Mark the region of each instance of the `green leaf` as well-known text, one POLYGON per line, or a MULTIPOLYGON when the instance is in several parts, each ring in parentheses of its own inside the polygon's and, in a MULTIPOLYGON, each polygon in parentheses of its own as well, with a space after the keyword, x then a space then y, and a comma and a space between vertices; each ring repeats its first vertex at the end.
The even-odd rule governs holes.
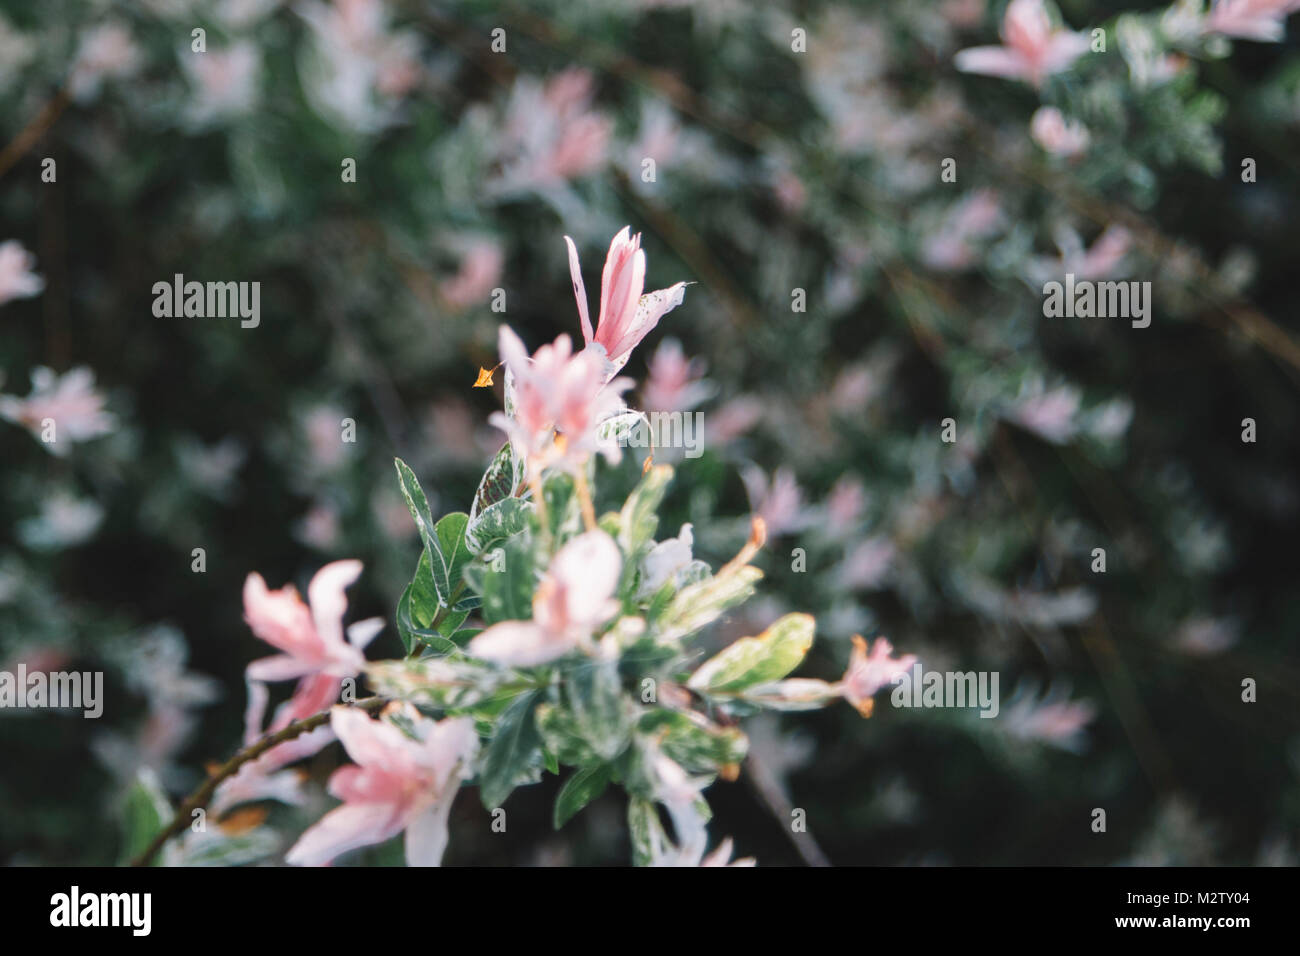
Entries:
POLYGON ((534 690, 520 695, 510 705, 497 723, 495 734, 485 749, 479 777, 480 796, 484 806, 489 812, 501 806, 517 785, 538 780, 544 759, 541 746, 541 738, 534 719, 535 709, 541 698, 541 690, 534 690))
POLYGON ((522 499, 511 497, 492 504, 468 522, 465 535, 465 543, 472 555, 482 554, 494 545, 526 528, 530 505, 522 499))
MULTIPOLYGON (((445 515, 436 525, 430 548, 430 565, 434 584, 442 606, 452 608, 457 598, 464 567, 474 558, 465 542, 465 534, 468 523, 468 515, 459 512, 445 515)), ((457 608, 464 605, 456 603, 457 608)))
POLYGON ((665 852, 668 841, 655 806, 651 801, 638 797, 633 797, 629 800, 628 813, 628 823, 633 853, 633 861, 635 866, 648 866, 655 859, 665 852))
POLYGON ((652 540, 658 525, 658 510, 673 476, 673 469, 665 464, 651 468, 628 497, 620 513, 619 543, 630 560, 634 560, 640 550, 652 540))
POLYGON ((401 489, 417 527, 428 558, 428 566, 439 606, 451 609, 460 609, 473 606, 473 601, 457 601, 463 568, 473 558, 464 542, 468 516, 462 513, 449 514, 435 524, 425 494, 413 471, 400 459, 394 459, 401 489))
POLYGON ((557 796, 553 816, 554 828, 558 830, 584 807, 602 794, 610 781, 610 772, 608 766, 604 764, 577 770, 566 782, 557 796))
MULTIPOLYGON (((119 865, 125 865, 140 854, 171 819, 172 809, 155 776, 149 771, 141 771, 126 794, 123 816, 123 842, 119 857, 119 865)), ((151 861, 154 866, 161 865, 162 851, 151 861)))
POLYGON ((721 693, 734 693, 752 686, 769 683, 785 677, 801 663, 812 644, 815 625, 814 617, 806 614, 788 614, 776 621, 758 637, 742 637, 702 665, 687 682, 687 686, 698 691, 721 693))
POLYGON ((699 630, 715 620, 729 609, 745 601, 753 592, 755 583, 762 577, 762 571, 751 566, 744 566, 724 576, 715 576, 682 589, 655 622, 659 642, 678 640, 699 630))
POLYGON ((526 620, 532 617, 532 600, 537 584, 534 572, 532 539, 526 532, 505 540, 475 560, 464 572, 465 582, 482 596, 482 617, 489 626, 503 620, 526 620))
POLYGON ((568 702, 576 730, 596 754, 607 761, 615 758, 627 746, 634 719, 626 706, 628 702, 623 693, 616 659, 586 661, 571 670, 567 676, 566 687, 568 702))
POLYGON ((639 732, 659 740, 663 753, 691 773, 718 773, 724 766, 742 764, 748 750, 748 739, 738 727, 722 727, 697 715, 691 716, 662 708, 648 712, 639 723, 639 732))
POLYGON ((471 523, 492 505, 511 498, 516 494, 523 481, 523 472, 522 463, 516 461, 511 444, 507 442, 499 451, 482 476, 471 507, 470 515, 471 523))

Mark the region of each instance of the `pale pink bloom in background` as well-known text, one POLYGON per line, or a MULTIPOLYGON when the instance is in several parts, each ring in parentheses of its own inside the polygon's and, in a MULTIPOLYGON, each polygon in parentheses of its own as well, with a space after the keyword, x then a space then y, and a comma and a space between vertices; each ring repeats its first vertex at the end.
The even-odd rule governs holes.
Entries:
POLYGON ((408 31, 388 33, 388 13, 383 0, 337 0, 331 5, 318 2, 303 3, 297 8, 313 32, 311 55, 302 62, 303 87, 318 112, 341 121, 343 125, 367 134, 389 125, 395 118, 392 100, 402 97, 419 82, 418 38, 408 31))
POLYGON ((945 0, 940 9, 943 16, 953 27, 964 28, 971 28, 979 25, 984 16, 986 8, 986 0, 945 0))
POLYGON ((497 152, 503 167, 494 189, 505 192, 533 189, 549 189, 597 170, 605 164, 614 125, 608 117, 592 108, 593 79, 589 71, 571 67, 540 85, 533 77, 521 76, 512 88, 502 121, 498 125, 497 152))
POLYGON ((244 114, 252 108, 257 97, 260 56, 256 47, 250 41, 238 41, 225 49, 211 50, 203 54, 194 54, 186 47, 180 54, 181 64, 195 89, 195 95, 186 108, 186 115, 190 122, 199 125, 244 114))
POLYGON ((442 282, 439 289, 442 298, 456 310, 486 304, 493 289, 499 283, 504 265, 504 251, 497 241, 489 239, 477 239, 469 242, 465 249, 456 275, 442 282))
POLYGON ((998 724, 1000 729, 1019 739, 1042 742, 1063 749, 1075 752, 1082 750, 1085 742, 1083 732, 1096 716, 1096 707, 1088 701, 1069 701, 1064 690, 1052 689, 1039 701, 1031 688, 1028 692, 1021 691, 1003 708, 998 724))
POLYGON ((508 327, 502 326, 499 333, 500 353, 514 384, 514 415, 497 412, 489 416, 489 422, 504 431, 535 473, 549 466, 563 467, 581 462, 592 451, 598 450, 617 458, 618 446, 599 441, 598 426, 624 407, 619 395, 632 385, 629 379, 619 378, 607 383, 603 358, 588 350, 574 356, 568 335, 560 335, 553 344, 540 347, 530 361, 523 343, 508 327), (553 430, 563 435, 563 443, 552 442, 553 430))
POLYGON ((449 810, 478 745, 472 718, 449 718, 435 723, 408 706, 400 708, 403 723, 413 728, 416 740, 385 719, 372 720, 362 711, 337 706, 331 713, 331 726, 355 764, 339 768, 330 778, 329 791, 344 802, 305 832, 285 857, 293 865, 324 865, 342 853, 385 841, 404 831, 408 866, 439 866, 447 843, 449 810))
POLYGON ((953 271, 967 268, 976 262, 977 242, 988 238, 1000 228, 1004 220, 1000 199, 995 191, 981 189, 968 194, 951 208, 939 226, 928 233, 922 247, 921 256, 926 265, 936 270, 953 271))
POLYGON ((879 587, 883 582, 892 566, 897 551, 890 539, 884 536, 875 536, 861 542, 848 553, 838 569, 838 581, 841 587, 852 590, 861 588, 872 589, 879 587))
POLYGON ((852 528, 859 520, 866 504, 866 494, 862 482, 855 478, 846 475, 838 479, 828 495, 826 503, 826 518, 827 530, 833 533, 844 533, 852 528))
POLYGON ((584 340, 587 346, 598 345, 603 349, 603 357, 613 366, 608 374, 612 376, 625 364, 631 352, 658 323, 662 316, 682 303, 686 282, 679 282, 670 287, 643 295, 647 260, 640 246, 641 234, 631 235, 627 225, 611 241, 603 269, 598 320, 593 332, 576 246, 570 237, 566 236, 571 274, 584 340))
POLYGON ((573 538, 560 549, 538 587, 532 603, 533 618, 529 621, 501 621, 479 634, 466 646, 469 654, 506 666, 527 667, 541 665, 562 656, 590 639, 594 632, 618 610, 618 603, 613 598, 622 566, 621 555, 612 538, 603 531, 593 530, 573 538))
POLYGON ((32 391, 25 399, 0 394, 0 417, 27 429, 53 453, 60 456, 69 453, 69 442, 86 441, 112 432, 116 427, 116 418, 104 409, 105 399, 94 387, 94 373, 86 367, 75 368, 60 376, 47 367, 39 366, 31 371, 32 391), (53 441, 45 441, 45 424, 48 419, 54 423, 53 441))
POLYGON ((1064 71, 1090 49, 1087 35, 1056 27, 1043 0, 1013 0, 1007 7, 1000 33, 1005 45, 977 47, 958 51, 954 61, 957 68, 963 71, 1020 80, 1039 86, 1047 76, 1064 71))
POLYGON ((300 426, 307 438, 309 457, 313 466, 323 471, 331 470, 343 462, 346 450, 343 440, 344 418, 347 417, 341 409, 331 405, 321 405, 313 408, 298 417, 300 426))
POLYGON ((1055 107, 1045 106, 1037 110, 1031 120, 1030 129, 1032 138, 1047 152, 1060 157, 1072 157, 1081 153, 1089 146, 1090 136, 1086 127, 1080 122, 1069 120, 1055 107))
POLYGON ((1007 413, 1006 418, 1037 434, 1048 441, 1057 444, 1065 444, 1078 432, 1077 416, 1081 405, 1081 395, 1078 389, 1068 384, 1053 389, 1034 393, 1018 400, 1007 413))
POLYGON ((1079 234, 1066 224, 1055 229, 1055 241, 1060 253, 1059 258, 1037 257, 1028 262, 1025 272, 1028 278, 1035 285, 1052 280, 1062 281, 1067 274, 1073 274, 1076 280, 1098 280, 1117 277, 1124 274, 1128 264, 1127 259, 1132 243, 1132 236, 1126 228, 1116 225, 1110 226, 1100 234, 1090 247, 1085 247, 1079 234))
POLYGON ((1204 22, 1204 30, 1208 33, 1215 33, 1264 42, 1280 42, 1285 35, 1285 19, 1292 13, 1300 9, 1300 0, 1215 0, 1204 22))
POLYGON ((1214 618, 1201 616, 1188 619, 1181 624, 1173 635, 1174 646, 1184 653, 1195 656, 1211 656, 1223 653, 1235 645, 1239 638, 1239 623, 1233 618, 1214 618))
POLYGON ((0 244, 0 305, 12 300, 37 296, 44 288, 44 279, 33 272, 36 264, 35 256, 27 252, 17 240, 8 240, 0 244))
POLYGON ((699 359, 687 359, 678 339, 669 337, 662 341, 649 362, 649 373, 642 392, 644 409, 648 411, 688 411, 710 396, 714 389, 703 379, 704 363, 699 359))
POLYGON ((336 506, 328 502, 316 502, 294 525, 293 534, 298 540, 321 551, 331 550, 338 540, 341 532, 339 511, 336 506))
POLYGON ((892 643, 882 637, 876 639, 869 652, 867 643, 861 636, 854 636, 849 666, 837 687, 840 694, 864 716, 870 716, 874 706, 874 695, 910 670, 918 660, 915 655, 909 654, 894 659, 892 643))
POLYGON ((762 420, 764 413, 763 401, 756 396, 743 394, 725 402, 712 412, 709 419, 711 440, 718 448, 728 444, 749 431, 762 420))
POLYGON ((281 5, 281 0, 222 0, 216 12, 218 17, 227 26, 238 29, 249 27, 266 17, 281 5))
POLYGON ((106 78, 122 79, 131 76, 140 65, 141 56, 128 29, 119 23, 107 22, 82 32, 80 43, 72 69, 69 88, 72 96, 79 101, 85 101, 95 96, 106 78))
POLYGON ((784 467, 778 468, 769 479, 766 473, 756 466, 748 466, 741 470, 741 477, 746 489, 753 512, 764 520, 768 535, 773 537, 808 527, 816 518, 805 505, 802 492, 791 469, 784 467))

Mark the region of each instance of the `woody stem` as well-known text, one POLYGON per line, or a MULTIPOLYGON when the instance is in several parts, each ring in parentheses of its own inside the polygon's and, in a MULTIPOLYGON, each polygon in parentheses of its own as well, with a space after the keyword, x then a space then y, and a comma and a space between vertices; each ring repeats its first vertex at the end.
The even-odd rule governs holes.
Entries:
MULTIPOLYGON (((260 756, 277 745, 296 738, 325 724, 330 718, 330 709, 293 722, 277 732, 266 735, 239 751, 212 773, 207 780, 182 803, 170 823, 155 836, 144 850, 130 862, 132 867, 147 866, 167 842, 189 825, 195 810, 205 807, 210 801, 220 783, 232 776, 244 765, 260 756)), ((375 712, 388 702, 387 698, 373 697, 351 705, 368 713, 375 712)))

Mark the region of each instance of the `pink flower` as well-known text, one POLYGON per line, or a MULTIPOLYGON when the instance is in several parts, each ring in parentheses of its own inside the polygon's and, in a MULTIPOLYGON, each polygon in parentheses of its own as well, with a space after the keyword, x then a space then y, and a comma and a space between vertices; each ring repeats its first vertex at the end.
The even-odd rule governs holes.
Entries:
POLYGON ((940 225, 927 234, 920 254, 926 265, 936 270, 951 271, 965 269, 975 262, 979 241, 988 238, 1000 228, 1004 219, 1000 197, 992 190, 980 189, 972 192, 953 205, 940 225))
POLYGON ((111 432, 116 426, 116 418, 104 409, 105 398, 94 389, 94 374, 89 368, 79 367, 59 376, 51 369, 41 366, 31 372, 32 391, 26 399, 0 395, 0 417, 18 425, 25 427, 56 455, 65 455, 68 450, 68 442, 86 441, 111 432), (53 422, 53 431, 47 431, 47 424, 53 422))
POLYGON ((258 573, 251 573, 245 581, 243 597, 246 621, 255 635, 284 653, 252 662, 245 671, 250 685, 250 700, 246 721, 246 739, 251 742, 261 733, 261 720, 266 704, 265 682, 299 679, 293 698, 279 709, 269 728, 273 732, 298 719, 318 713, 337 701, 343 679, 357 676, 366 663, 362 651, 383 626, 378 617, 357 623, 348 628, 346 641, 342 619, 347 605, 344 589, 356 580, 362 569, 361 561, 335 561, 319 569, 307 589, 311 607, 304 603, 292 585, 272 592, 258 573))
POLYGON ((493 289, 499 283, 504 263, 504 254, 500 244, 495 241, 483 239, 470 242, 465 250, 457 274, 441 284, 440 291, 444 300, 455 309, 464 309, 472 306, 485 304, 493 289))
POLYGON ((712 393, 712 389, 702 378, 704 366, 699 359, 687 359, 679 341, 673 338, 665 338, 655 352, 649 364, 649 375, 643 390, 643 403, 646 411, 689 411, 712 393))
POLYGON ((364 629, 355 624, 349 632, 352 642, 345 641, 342 618, 346 608, 344 589, 356 580, 362 569, 361 561, 348 560, 333 562, 322 567, 313 578, 307 590, 311 607, 304 603, 292 586, 273 591, 268 589, 263 578, 254 571, 246 579, 243 596, 246 621, 255 634, 284 653, 254 662, 248 666, 249 678, 260 681, 279 681, 319 674, 340 678, 354 676, 364 667, 363 647, 377 634, 368 620, 364 629))
POLYGON ((837 688, 841 695, 865 717, 870 717, 874 706, 873 696, 878 691, 909 671, 917 661, 917 656, 909 654, 898 658, 892 658, 893 649, 891 643, 883 637, 876 639, 869 655, 867 642, 860 636, 853 636, 853 647, 848 668, 837 688))
POLYGON ((1205 20, 1204 31, 1264 42, 1280 42, 1285 34, 1284 19, 1300 7, 1300 0, 1216 0, 1205 20))
POLYGON ((1001 30, 1004 46, 984 46, 958 51, 954 63, 961 71, 1021 80, 1038 87, 1048 75, 1062 72, 1089 49, 1089 40, 1084 34, 1056 28, 1043 0, 1012 0, 1006 11, 1001 30))
POLYGON ((1060 110, 1054 107, 1041 107, 1032 117, 1030 129, 1032 138, 1047 152, 1059 157, 1069 157, 1077 155, 1086 149, 1090 141, 1089 133, 1084 125, 1076 121, 1067 120, 1060 110))
POLYGON ((603 269, 599 317, 593 333, 576 247, 570 237, 566 236, 571 274, 585 343, 589 347, 597 343, 603 350, 603 355, 613 367, 607 373, 612 376, 625 364, 631 352, 667 312, 682 303, 686 282, 680 282, 668 288, 643 295, 646 266, 645 254, 640 247, 640 234, 630 236, 630 227, 626 226, 612 239, 603 269))
POLYGON ((200 126, 215 120, 237 116, 249 111, 255 103, 258 90, 257 83, 260 66, 260 54, 252 43, 246 40, 237 42, 223 50, 213 50, 200 55, 192 55, 187 48, 181 55, 181 64, 194 86, 194 97, 187 107, 187 116, 192 123, 200 126))
POLYGON ((764 521, 769 536, 774 537, 805 528, 813 522, 814 517, 805 505, 802 492, 792 471, 785 467, 778 468, 773 474, 770 481, 765 473, 755 465, 742 469, 741 477, 751 503, 752 510, 764 521))
POLYGON ((1042 742, 1067 750, 1076 752, 1083 749, 1085 742, 1083 732, 1096 716, 1096 707, 1086 700, 1069 701, 1064 689, 1054 688, 1046 693, 1041 700, 1037 699, 1035 689, 1017 692, 1016 698, 1008 704, 1002 715, 1002 725, 1006 732, 1019 739, 1042 742))
POLYGON ((471 718, 450 718, 435 723, 408 706, 400 708, 403 721, 414 729, 414 739, 388 720, 373 720, 357 709, 337 707, 331 713, 331 726, 356 764, 339 768, 331 777, 328 790, 344 803, 307 830, 288 853, 285 861, 294 865, 323 865, 344 852, 385 841, 405 830, 406 862, 412 866, 439 866, 448 840, 448 819, 451 805, 478 743, 471 718))
POLYGON ((36 263, 35 256, 25 250, 17 240, 8 240, 0 244, 0 305, 15 299, 37 296, 44 289, 44 279, 33 272, 36 263))
POLYGON ((623 561, 614 540, 603 531, 593 530, 573 538, 560 549, 537 589, 533 600, 531 621, 504 621, 492 626, 474 638, 466 648, 470 654, 505 666, 528 667, 546 663, 568 653, 590 638, 594 632, 618 610, 618 603, 613 598, 623 561))
POLYGON ((119 23, 107 22, 83 31, 69 82, 70 93, 77 101, 85 101, 97 95, 105 78, 126 78, 135 72, 141 61, 140 53, 128 29, 119 23))
POLYGON ((1078 429, 1076 418, 1081 404, 1081 396, 1077 388, 1066 385, 1047 391, 1040 391, 1018 401, 1008 414, 1007 418, 1054 444, 1065 444, 1074 436, 1078 429))
POLYGON ((599 449, 616 457, 617 445, 599 443, 598 425, 624 407, 619 395, 632 385, 627 378, 607 382, 603 360, 593 351, 573 355, 569 337, 561 334, 552 345, 541 346, 530 360, 522 341, 505 325, 499 332, 500 353, 513 381, 514 406, 511 414, 493 413, 488 421, 505 432, 535 474, 547 466, 565 466, 583 461, 590 452, 599 449), (563 436, 563 442, 552 441, 556 430, 563 436))

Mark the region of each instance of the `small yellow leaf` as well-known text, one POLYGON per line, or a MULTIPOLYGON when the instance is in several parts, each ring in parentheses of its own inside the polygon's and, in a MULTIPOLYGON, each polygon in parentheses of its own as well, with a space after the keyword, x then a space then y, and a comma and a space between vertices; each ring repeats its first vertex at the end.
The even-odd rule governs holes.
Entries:
POLYGON ((473 387, 476 388, 489 387, 493 385, 493 373, 496 369, 490 370, 480 367, 476 381, 473 387))

